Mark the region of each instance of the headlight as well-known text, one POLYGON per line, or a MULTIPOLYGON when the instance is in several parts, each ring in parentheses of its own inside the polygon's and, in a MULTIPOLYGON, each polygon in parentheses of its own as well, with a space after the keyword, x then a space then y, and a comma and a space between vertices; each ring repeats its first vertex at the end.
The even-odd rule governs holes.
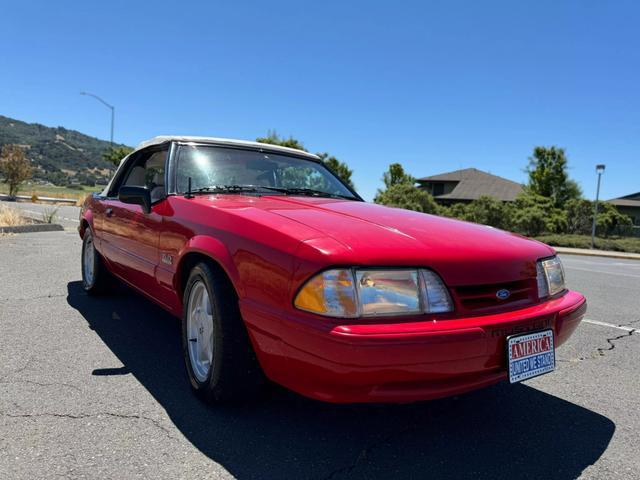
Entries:
POLYGON ((297 295, 295 301, 295 306, 300 309, 332 317, 356 317, 358 314, 353 274, 351 270, 328 270, 314 277, 306 283, 304 287, 297 295))
POLYGON ((453 305, 448 292, 439 276, 432 271, 420 269, 355 269, 336 269, 323 272, 310 279, 297 294, 294 303, 297 308, 326 316, 351 318, 360 316, 369 317, 387 315, 404 315, 447 312, 453 310, 453 305))
POLYGON ((564 270, 560 259, 556 256, 551 258, 537 261, 537 279, 539 298, 543 298, 555 295, 565 290, 565 279, 564 270))

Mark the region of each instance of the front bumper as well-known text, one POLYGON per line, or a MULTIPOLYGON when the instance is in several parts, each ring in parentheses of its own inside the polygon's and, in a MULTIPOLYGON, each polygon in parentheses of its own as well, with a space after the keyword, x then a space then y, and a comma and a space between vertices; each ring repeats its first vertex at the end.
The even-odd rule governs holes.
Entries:
POLYGON ((580 293, 570 291, 560 297, 528 308, 492 315, 436 321, 406 321, 402 323, 339 325, 319 320, 316 316, 302 312, 283 316, 281 312, 271 311, 246 300, 240 302, 241 310, 263 370, 270 379, 308 397, 337 403, 374 402, 403 403, 455 395, 486 386, 507 378, 505 338, 509 335, 552 328, 554 332, 556 346, 564 344, 586 313, 586 300, 580 293))

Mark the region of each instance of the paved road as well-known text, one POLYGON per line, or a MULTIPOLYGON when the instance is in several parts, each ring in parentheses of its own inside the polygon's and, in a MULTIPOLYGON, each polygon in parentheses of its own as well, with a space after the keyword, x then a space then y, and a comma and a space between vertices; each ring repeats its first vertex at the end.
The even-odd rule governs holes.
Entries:
POLYGON ((261 401, 237 407, 206 407, 191 395, 182 367, 178 322, 147 301, 125 289, 102 299, 87 298, 79 284, 80 241, 72 231, 17 235, 0 239, 0 479, 58 478, 319 478, 390 478, 557 479, 586 478, 638 479, 640 475, 640 336, 615 325, 640 325, 640 263, 568 256, 564 260, 571 285, 589 296, 589 321, 608 324, 583 323, 570 342, 558 351, 559 370, 516 386, 503 384, 456 398, 403 406, 333 406, 311 401, 275 388, 261 401))
POLYGON ((79 207, 66 205, 41 204, 26 202, 16 202, 0 201, 0 204, 21 210, 26 216, 41 220, 42 220, 44 213, 52 212, 56 209, 56 214, 54 222, 62 225, 66 229, 76 229, 79 223, 79 207))

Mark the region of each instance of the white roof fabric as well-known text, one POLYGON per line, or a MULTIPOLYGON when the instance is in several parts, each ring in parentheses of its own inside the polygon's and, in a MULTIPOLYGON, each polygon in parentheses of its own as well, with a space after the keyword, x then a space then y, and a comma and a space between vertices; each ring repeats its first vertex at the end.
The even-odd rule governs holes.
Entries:
POLYGON ((315 160, 319 160, 318 156, 304 151, 282 146, 249 141, 213 137, 191 136, 179 136, 165 135, 163 136, 157 136, 149 140, 141 142, 136 149, 137 150, 151 146, 173 141, 188 143, 208 143, 225 145, 268 149, 274 151, 282 151, 282 152, 311 158, 315 160))

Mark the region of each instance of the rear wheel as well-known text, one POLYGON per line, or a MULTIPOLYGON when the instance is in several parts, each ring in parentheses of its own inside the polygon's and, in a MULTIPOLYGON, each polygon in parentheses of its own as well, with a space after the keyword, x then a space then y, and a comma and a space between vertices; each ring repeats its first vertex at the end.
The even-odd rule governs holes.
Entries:
POLYGON ((102 258, 95 248, 94 239, 91 229, 87 227, 84 234, 83 241, 81 262, 82 270, 82 278, 83 288, 90 294, 101 294, 111 290, 114 285, 114 280, 110 273, 106 270, 102 258))
POLYGON ((183 338, 183 354, 189 379, 192 387, 199 396, 207 401, 218 402, 247 399, 259 391, 262 381, 262 375, 240 314, 235 292, 225 276, 210 267, 207 263, 201 262, 192 269, 184 292, 182 328, 183 338))

